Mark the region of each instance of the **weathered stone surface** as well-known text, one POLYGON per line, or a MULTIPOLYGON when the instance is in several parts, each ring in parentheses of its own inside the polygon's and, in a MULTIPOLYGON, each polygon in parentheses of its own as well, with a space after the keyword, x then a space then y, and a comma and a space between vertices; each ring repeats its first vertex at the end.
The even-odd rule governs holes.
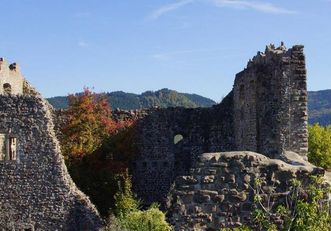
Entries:
MULTIPOLYGON (((260 52, 249 62, 246 69, 236 75, 233 89, 220 104, 210 108, 191 109, 177 108, 160 109, 156 108, 128 113, 123 112, 123 117, 127 118, 128 114, 137 119, 137 134, 138 156, 133 169, 133 178, 134 188, 139 197, 147 204, 156 201, 163 203, 172 183, 177 176, 189 174, 192 167, 201 153, 222 151, 247 150, 261 153, 271 158, 280 158, 283 153, 287 151, 296 152, 304 158, 307 153, 307 108, 306 73, 303 46, 294 46, 290 49, 286 49, 284 45, 277 48, 271 45, 266 48, 264 53, 260 52), (179 134, 184 139, 175 144, 174 137, 179 134), (161 163, 156 169, 152 164, 153 160, 161 163)), ((203 162, 198 162, 199 167, 193 171, 205 171, 207 175, 217 175, 216 167, 221 172, 229 172, 229 168, 236 166, 237 171, 245 171, 245 168, 253 168, 257 167, 254 161, 249 166, 232 159, 231 163, 224 156, 223 161, 213 160, 208 170, 203 162)), ((238 183, 236 177, 229 174, 221 181, 227 181, 229 187, 235 187, 238 183)), ((202 188, 208 188, 208 179, 201 179, 207 184, 202 188)), ((118 110, 115 118, 122 118, 118 110)))
MULTIPOLYGON (((78 190, 69 175, 60 152, 60 148, 53 130, 53 124, 50 111, 50 107, 46 101, 25 81, 11 94, 0 95, 0 132, 4 134, 10 134, 15 136, 17 141, 16 154, 16 159, 0 161, 0 225, 1 229, 16 230, 99 230, 102 226, 102 222, 96 209, 86 196, 78 190)), ((1 62, 1 72, 4 69, 1 62)), ((24 78, 21 75, 19 80, 24 78)), ((12 72, 15 68, 11 67, 12 72)), ((15 80, 11 83, 15 84, 15 80)), ((14 90, 16 86, 12 86, 14 90)))
POLYGON ((10 90, 10 94, 21 95, 23 94, 23 87, 24 79, 21 74, 20 71, 19 65, 15 63, 9 65, 7 61, 5 59, 1 58, 0 59, 0 94, 8 94, 10 90))
MULTIPOLYGON (((208 184, 210 190, 192 190, 191 194, 194 194, 194 200, 187 200, 180 190, 171 191, 168 203, 168 211, 170 222, 175 226, 175 230, 217 230, 221 227, 237 227, 241 224, 250 224, 250 213, 254 208, 254 198, 253 194, 254 180, 257 178, 261 179, 263 192, 270 194, 273 201, 282 201, 287 195, 290 186, 291 179, 299 179, 306 183, 310 175, 315 175, 324 174, 324 170, 316 167, 304 161, 299 165, 292 165, 277 159, 271 159, 263 155, 252 152, 226 152, 222 153, 207 153, 202 155, 196 163, 203 162, 204 166, 200 172, 194 172, 191 177, 203 179, 210 176, 206 174, 210 166, 215 164, 215 159, 222 163, 226 159, 231 167, 228 167, 229 172, 218 171, 218 174, 214 176, 214 181, 208 184), (237 176, 236 185, 228 186, 230 185, 219 178, 228 178, 228 174, 237 176), (257 166, 254 168, 246 168, 245 172, 241 171, 237 171, 239 163, 245 166, 257 166), (173 209, 179 204, 182 206, 180 211, 173 209), (192 207, 200 208, 197 210, 191 210, 192 207), (248 185, 249 187, 243 186, 248 185)), ((180 182, 176 180, 176 185, 180 182)), ((219 169, 223 168, 220 165, 219 169)), ((262 197, 266 196, 263 193, 262 197)))
POLYGON ((305 157, 307 153, 307 140, 303 138, 308 136, 307 127, 307 99, 305 57, 303 51, 303 46, 294 46, 288 50, 283 46, 276 48, 272 45, 268 45, 264 53, 259 52, 248 64, 246 69, 236 75, 234 87, 234 131, 237 150, 249 150, 264 154, 272 158, 278 158, 285 151, 293 151, 305 157))

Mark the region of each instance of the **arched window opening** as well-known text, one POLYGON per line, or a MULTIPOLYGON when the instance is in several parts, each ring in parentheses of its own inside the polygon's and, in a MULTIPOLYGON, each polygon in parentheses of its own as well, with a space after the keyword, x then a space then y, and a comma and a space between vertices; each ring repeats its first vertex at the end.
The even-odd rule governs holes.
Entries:
POLYGON ((4 94, 9 95, 11 94, 12 88, 11 90, 11 85, 9 83, 5 83, 4 85, 3 83, 3 90, 4 94))
POLYGON ((184 139, 183 135, 179 134, 178 134, 174 136, 174 144, 178 144, 180 142, 184 139))

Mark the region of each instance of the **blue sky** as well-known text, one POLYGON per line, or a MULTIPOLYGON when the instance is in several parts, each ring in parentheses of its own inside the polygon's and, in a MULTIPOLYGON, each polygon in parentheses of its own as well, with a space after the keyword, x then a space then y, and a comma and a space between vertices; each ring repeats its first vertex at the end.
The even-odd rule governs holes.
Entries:
POLYGON ((331 0, 263 0, 143 0, 15 0, 0 0, 1 6, 0 55, 9 61, 19 63, 26 78, 46 97, 60 95, 81 91, 84 86, 94 87, 94 91, 110 91, 121 90, 129 92, 140 93, 146 90, 157 90, 161 88, 169 88, 184 92, 197 93, 219 101, 231 90, 235 74, 245 67, 249 58, 255 55, 258 50, 264 51, 266 44, 273 43, 277 45, 283 40, 288 47, 297 44, 305 45, 308 73, 308 90, 331 89, 331 0))

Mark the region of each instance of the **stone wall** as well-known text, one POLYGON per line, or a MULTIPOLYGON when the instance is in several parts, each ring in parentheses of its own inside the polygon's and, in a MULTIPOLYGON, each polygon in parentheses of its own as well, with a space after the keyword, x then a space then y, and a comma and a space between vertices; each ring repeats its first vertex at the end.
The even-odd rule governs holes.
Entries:
POLYGON ((308 149, 307 112, 307 98, 306 79, 305 58, 303 52, 303 46, 295 46, 287 50, 283 44, 276 49, 272 44, 266 47, 265 53, 259 52, 248 64, 246 69, 236 75, 234 87, 234 127, 237 150, 249 150, 259 152, 273 158, 278 158, 285 151, 294 151, 306 157, 308 149))
MULTIPOLYGON (((102 226, 102 222, 96 209, 85 195, 79 191, 71 179, 68 173, 60 152, 60 148, 57 140, 54 135, 53 126, 49 105, 38 93, 25 82, 24 85, 24 95, 0 95, 0 133, 12 137, 16 137, 16 155, 11 159, 5 159, 0 161, 0 225, 1 229, 10 230, 99 230, 102 226)), ((7 151, 4 148, 1 152, 7 151)))
POLYGON ((0 94, 4 94, 7 92, 6 89, 10 89, 11 94, 23 94, 23 85, 24 79, 20 72, 20 70, 19 66, 15 63, 9 65, 7 61, 2 58, 0 58, 0 94))
POLYGON ((175 230, 218 230, 222 227, 234 228, 246 224, 252 226, 251 213, 254 208, 254 193, 253 191, 255 179, 260 179, 263 190, 271 195, 271 202, 282 203, 285 199, 291 184, 292 179, 302 180, 303 184, 308 184, 310 175, 324 175, 324 170, 313 166, 308 163, 302 162, 296 165, 290 165, 280 160, 272 159, 260 154, 252 152, 225 152, 223 153, 207 153, 202 155, 191 170, 189 175, 177 177, 173 188, 170 193, 168 204, 168 214, 170 222, 174 225, 175 230))
POLYGON ((246 69, 236 75, 233 90, 220 104, 211 108, 195 109, 174 108, 164 109, 153 109, 145 112, 143 117, 138 117, 138 137, 137 146, 139 150, 137 161, 133 165, 133 177, 136 193, 147 203, 157 201, 162 203, 174 178, 179 175, 187 173, 199 155, 205 152, 246 150, 258 152, 272 158, 280 158, 285 151, 294 151, 306 158, 308 145, 307 116, 307 101, 305 61, 303 51, 303 46, 295 46, 287 50, 283 44, 276 49, 273 45, 267 46, 265 53, 258 52, 257 56, 250 60, 246 69), (177 144, 173 144, 175 135, 183 135, 183 140, 177 144))
POLYGON ((154 202, 164 202, 167 194, 173 181, 176 176, 188 173, 191 166, 202 152, 211 152, 219 150, 232 150, 235 148, 232 130, 232 94, 229 94, 221 104, 211 108, 188 109, 182 108, 154 109, 148 110, 145 116, 137 121, 137 138, 136 145, 138 149, 137 158, 132 167, 133 183, 135 191, 140 198, 147 204, 154 202), (175 137, 183 137, 178 143, 175 137))

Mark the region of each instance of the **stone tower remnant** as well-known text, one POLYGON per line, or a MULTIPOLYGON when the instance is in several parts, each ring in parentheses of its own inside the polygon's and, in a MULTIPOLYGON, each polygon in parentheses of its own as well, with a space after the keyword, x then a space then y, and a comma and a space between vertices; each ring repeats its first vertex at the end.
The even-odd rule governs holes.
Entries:
POLYGON ((60 148, 54 133, 50 105, 41 96, 22 76, 16 63, 9 65, 4 59, 0 57, 0 228, 6 230, 99 230, 102 226, 102 221, 95 207, 83 193, 79 191, 69 175, 60 152, 60 148))
POLYGON ((287 50, 283 44, 277 48, 273 45, 267 46, 264 53, 259 52, 253 59, 248 62, 247 68, 236 75, 235 81, 233 89, 234 95, 234 129, 235 143, 237 150, 247 150, 262 153, 271 158, 279 158, 284 151, 292 151, 306 157, 308 151, 307 108, 307 89, 306 78, 305 57, 303 51, 303 46, 297 45, 287 50))

